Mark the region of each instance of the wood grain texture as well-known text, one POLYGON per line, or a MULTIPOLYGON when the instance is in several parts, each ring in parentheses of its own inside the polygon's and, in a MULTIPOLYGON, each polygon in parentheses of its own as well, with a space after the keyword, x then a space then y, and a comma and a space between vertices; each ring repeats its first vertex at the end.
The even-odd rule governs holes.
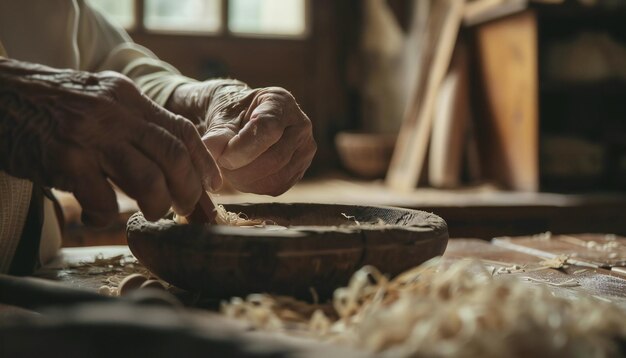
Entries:
POLYGON ((482 136, 480 140, 481 148, 481 156, 487 175, 509 189, 527 191, 537 191, 539 186, 538 163, 538 114, 537 23, 535 13, 530 10, 522 13, 485 24, 476 28, 476 43, 479 71, 484 93, 484 105, 477 120, 482 136))
MULTIPOLYGON (((569 264, 560 269, 544 268, 542 261, 549 257, 545 255, 536 255, 531 252, 520 249, 529 238, 525 237, 516 237, 508 239, 511 246, 503 246, 498 240, 491 243, 469 239, 451 239, 443 256, 445 265, 449 265, 456 261, 470 258, 478 260, 487 266, 496 268, 507 267, 517 265, 521 268, 511 273, 497 273, 494 277, 499 280, 511 280, 520 279, 530 285, 545 285, 554 295, 575 299, 581 295, 592 295, 612 302, 626 309, 626 276, 605 269, 569 264), (564 287, 559 285, 566 282, 576 282, 570 287, 564 287)), ((571 238, 579 240, 588 240, 590 235, 572 235, 571 238)), ((604 258, 608 260, 608 253, 604 253, 604 258)))
POLYGON ((561 255, 567 255, 570 261, 577 263, 579 265, 600 268, 610 268, 616 266, 626 266, 626 238, 613 235, 591 234, 580 234, 576 235, 556 235, 516 237, 508 237, 496 238, 492 241, 494 245, 520 252, 524 252, 549 259, 561 255))
POLYGON ((250 218, 259 218, 285 227, 282 231, 269 228, 251 228, 216 225, 178 225, 173 220, 163 219, 156 223, 146 221, 140 212, 132 216, 128 224, 128 244, 135 257, 147 268, 165 281, 187 290, 204 293, 209 297, 226 298, 260 292, 267 292, 310 299, 312 287, 322 299, 330 298, 336 288, 346 284, 354 272, 365 265, 377 266, 383 273, 394 276, 444 252, 448 237, 446 223, 436 215, 414 210, 384 207, 314 204, 289 204, 267 204, 226 205, 227 210, 244 214, 250 218))
POLYGON ((420 83, 413 99, 410 103, 401 127, 398 139, 392 160, 386 179, 387 184, 396 190, 411 190, 417 185, 423 171, 431 132, 432 119, 436 97, 441 83, 448 69, 459 30, 463 13, 465 0, 442 0, 435 2, 432 10, 428 27, 424 51, 426 51, 422 63, 423 69, 420 73, 420 83))

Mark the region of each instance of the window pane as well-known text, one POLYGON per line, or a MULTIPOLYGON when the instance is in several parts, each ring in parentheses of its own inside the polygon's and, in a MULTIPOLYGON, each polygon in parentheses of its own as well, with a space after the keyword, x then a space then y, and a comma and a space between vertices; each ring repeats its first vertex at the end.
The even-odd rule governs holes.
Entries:
POLYGON ((128 29, 134 26, 134 0, 88 0, 89 5, 103 13, 111 22, 128 29))
POLYGON ((229 0, 229 30, 234 33, 238 34, 263 35, 296 36, 303 36, 306 32, 306 0, 229 0))
POLYGON ((145 0, 144 24, 147 29, 158 30, 192 32, 216 32, 220 30, 221 24, 221 0, 145 0))

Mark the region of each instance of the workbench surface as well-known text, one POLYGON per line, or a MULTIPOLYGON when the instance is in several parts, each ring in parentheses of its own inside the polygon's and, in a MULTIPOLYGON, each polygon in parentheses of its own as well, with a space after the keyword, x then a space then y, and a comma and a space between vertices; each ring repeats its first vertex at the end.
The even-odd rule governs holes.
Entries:
MULTIPOLYGON (((496 238, 490 242, 474 239, 451 239, 442 260, 442 268, 464 259, 480 260, 496 280, 520 279, 527 285, 545 285, 556 296, 572 298, 583 295, 592 295, 601 300, 611 302, 626 310, 626 238, 609 235, 554 235, 546 234, 512 238, 496 238)), ((94 318, 100 326, 84 326, 83 311, 77 313, 71 307, 51 318, 37 326, 39 338, 42 333, 46 334, 44 341, 82 352, 98 344, 98 339, 88 335, 96 328, 114 321, 118 323, 116 331, 106 330, 107 334, 113 334, 120 340, 133 340, 143 332, 152 338, 156 331, 150 329, 156 326, 159 330, 170 329, 163 339, 169 339, 175 347, 179 347, 180 340, 189 338, 189 327, 193 327, 205 337, 206 348, 190 349, 194 353, 210 351, 227 340, 235 347, 251 346, 254 357, 267 356, 268 352, 279 352, 286 357, 370 357, 370 354, 330 342, 321 342, 310 337, 302 337, 284 332, 256 331, 244 322, 233 320, 215 312, 216 306, 211 307, 199 297, 171 288, 171 292, 178 296, 187 309, 151 311, 147 306, 119 306, 99 307, 94 318), (78 322, 88 329, 85 337, 77 342, 73 339, 83 331, 69 331, 70 337, 60 338, 66 345, 60 344, 55 330, 45 331, 60 321, 68 320, 70 325, 78 322), (141 327, 131 335, 124 329, 141 327)), ((36 276, 55 280, 67 286, 97 292, 100 287, 134 272, 146 273, 145 268, 135 262, 127 246, 96 246, 79 248, 64 248, 56 261, 37 272, 36 276)), ((0 306, 0 318, 7 307, 0 306)))
MULTIPOLYGON (((583 292, 617 303, 626 309, 626 239, 618 236, 593 234, 583 235, 551 235, 547 233, 538 235, 512 238, 495 238, 491 242, 475 239, 451 239, 444 255, 444 262, 449 263, 464 259, 479 259, 501 279, 521 278, 531 284, 545 284, 558 295, 572 296, 583 292), (564 265, 560 268, 546 268, 544 262, 551 259, 564 265)), ((97 247, 65 248, 56 262, 38 272, 37 276, 58 280, 70 286, 96 291, 109 282, 112 275, 124 275, 132 272, 146 270, 139 265, 131 265, 123 269, 118 267, 106 267, 90 265, 97 256, 103 259, 120 255, 131 255, 127 246, 98 246, 97 247)))

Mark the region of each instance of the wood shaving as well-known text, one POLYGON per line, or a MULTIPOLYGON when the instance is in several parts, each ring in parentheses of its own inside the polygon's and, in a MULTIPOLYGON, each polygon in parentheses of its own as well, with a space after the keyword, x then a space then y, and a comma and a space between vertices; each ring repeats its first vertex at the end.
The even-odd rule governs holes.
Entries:
MULTIPOLYGON (((222 312, 228 316, 245 320, 258 329, 270 329, 311 336, 319 339, 341 343, 388 357, 482 357, 573 356, 618 357, 619 353, 615 337, 626 337, 626 313, 613 304, 582 294, 573 299, 554 296, 545 285, 530 285, 521 280, 498 280, 493 278, 481 263, 465 261, 456 262, 444 270, 440 268, 440 259, 433 259, 390 280, 373 267, 367 266, 355 273, 347 286, 337 290, 332 301, 332 312, 305 303, 291 304, 288 321, 281 303, 267 295, 244 300, 237 298, 222 304, 222 312)), ((560 284, 571 288, 577 281, 569 280, 560 284)))
POLYGON ((600 242, 592 240, 583 240, 575 237, 562 235, 561 240, 575 245, 584 247, 588 249, 603 252, 607 252, 614 253, 616 258, 618 252, 622 253, 626 253, 626 247, 620 243, 617 239, 615 235, 604 235, 605 242, 600 242))
MULTIPOLYGON (((227 211, 223 205, 217 203, 216 207, 217 213, 215 220, 218 225, 222 225, 237 226, 246 227, 263 226, 270 222, 258 219, 250 219, 243 213, 236 213, 227 211)), ((176 223, 181 224, 189 224, 185 217, 174 214, 173 219, 176 223)))
POLYGON ((249 219, 245 214, 241 213, 237 213, 231 212, 226 210, 222 204, 216 205, 217 213, 216 220, 217 224, 223 225, 238 226, 253 226, 262 225, 266 224, 266 221, 258 219, 249 219))
POLYGON ((532 239, 542 241, 547 240, 551 240, 552 238, 552 233, 549 231, 546 232, 538 234, 532 236, 532 239))
POLYGON ((552 258, 544 260, 539 263, 539 265, 544 267, 547 268, 559 269, 563 268, 570 256, 566 255, 559 255, 552 258))
POLYGON ((522 279, 532 282, 536 283, 540 283, 552 286, 559 287, 576 287, 580 286, 580 284, 577 280, 573 279, 569 279, 565 281, 559 282, 553 282, 549 280, 530 277, 523 277, 522 279))
POLYGON ((515 265, 500 267, 493 267, 492 274, 492 276, 497 275, 503 274, 520 273, 526 272, 526 269, 520 265, 514 264, 515 265))
POLYGON ((355 216, 348 215, 344 213, 341 213, 342 216, 347 219, 350 220, 354 221, 357 226, 360 226, 360 222, 358 220, 357 221, 355 216))

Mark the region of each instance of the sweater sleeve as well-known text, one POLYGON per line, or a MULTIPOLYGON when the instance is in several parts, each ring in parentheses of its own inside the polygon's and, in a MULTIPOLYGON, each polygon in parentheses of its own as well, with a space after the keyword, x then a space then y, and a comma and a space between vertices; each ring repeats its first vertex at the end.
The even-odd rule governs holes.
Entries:
POLYGON ((166 103, 171 94, 179 85, 196 81, 190 78, 181 75, 178 70, 166 62, 159 60, 157 56, 145 47, 135 44, 123 29, 112 24, 100 13, 91 7, 83 0, 78 1, 80 11, 77 38, 80 60, 80 69, 93 72, 108 70, 119 72, 127 76, 149 97, 162 106, 166 103))

